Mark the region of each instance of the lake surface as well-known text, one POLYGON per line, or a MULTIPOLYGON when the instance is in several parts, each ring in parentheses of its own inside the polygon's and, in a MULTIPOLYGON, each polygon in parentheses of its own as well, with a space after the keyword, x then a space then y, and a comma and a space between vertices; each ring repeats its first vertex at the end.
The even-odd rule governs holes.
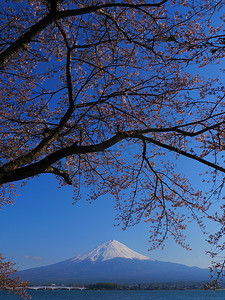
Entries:
MULTIPOLYGON (((204 300, 213 299, 220 300, 225 299, 225 290, 218 290, 214 292, 210 291, 198 290, 174 291, 111 291, 61 291, 44 291, 40 290, 38 291, 31 291, 29 292, 33 300, 90 300, 155 300, 159 299, 166 300, 204 300)), ((4 292, 0 292, 0 300, 21 300, 21 298, 17 296, 4 292)))

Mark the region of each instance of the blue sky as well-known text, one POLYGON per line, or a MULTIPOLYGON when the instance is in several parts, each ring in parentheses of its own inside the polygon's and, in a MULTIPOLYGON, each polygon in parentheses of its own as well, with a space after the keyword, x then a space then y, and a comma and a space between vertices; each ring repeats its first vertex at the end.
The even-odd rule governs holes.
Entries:
MULTIPOLYGON (((73 205, 73 188, 69 186, 58 188, 58 182, 53 175, 44 174, 36 178, 31 179, 18 196, 14 205, 6 205, 0 212, 0 225, 2 229, 0 235, 0 252, 8 259, 12 259, 21 270, 28 268, 46 265, 62 261, 88 251, 108 240, 115 239, 132 249, 142 254, 150 257, 154 259, 180 263, 192 266, 197 266, 206 268, 210 266, 210 258, 205 254, 205 250, 209 250, 205 238, 196 224, 190 224, 187 234, 187 239, 193 251, 186 251, 179 246, 170 238, 166 243, 164 250, 159 249, 152 251, 148 251, 151 245, 148 232, 148 225, 143 223, 139 224, 124 231, 119 227, 115 226, 115 221, 116 213, 114 209, 115 202, 111 195, 105 195, 91 204, 85 201, 85 195, 78 204, 73 205)), ((204 173, 204 167, 199 163, 186 158, 177 160, 179 172, 186 174, 195 188, 200 189, 204 191, 210 189, 207 183, 202 183, 202 178, 198 173, 204 173)), ((130 148, 125 150, 128 156, 132 153, 133 148, 130 148)), ((216 69, 213 65, 210 69, 212 74, 216 74, 216 69)))
MULTIPOLYGON (((210 258, 204 253, 208 246, 204 240, 206 237, 202 235, 200 230, 196 224, 191 224, 187 232, 188 240, 192 249, 191 252, 183 249, 179 246, 171 239, 168 240, 163 251, 159 249, 149 252, 148 251, 151 245, 148 236, 148 225, 142 223, 124 231, 119 227, 115 226, 115 221, 116 213, 114 209, 114 200, 112 196, 106 195, 91 204, 85 201, 85 197, 78 203, 73 206, 73 188, 69 186, 58 188, 58 184, 53 175, 44 174, 37 178, 31 179, 21 192, 14 205, 6 205, 0 212, 0 225, 2 229, 0 235, 0 250, 7 259, 12 259, 17 265, 19 269, 23 269, 45 265, 58 262, 75 256, 82 253, 90 250, 102 243, 108 240, 115 239, 134 250, 151 258, 166 261, 181 263, 191 266, 208 267, 210 264, 210 258)), ((192 181, 194 186, 204 190, 208 189, 207 184, 202 184, 202 178, 197 174, 202 173, 202 166, 198 163, 193 162, 189 159, 182 159, 177 162, 182 170, 192 181)), ((218 67, 212 66, 210 68, 211 75, 216 74, 218 67)), ((192 71, 200 71, 192 66, 192 71)))
MULTIPOLYGON (((50 264, 64 260, 90 250, 102 243, 111 239, 115 239, 126 245, 137 252, 158 260, 168 261, 186 264, 191 266, 208 267, 210 264, 210 259, 205 253, 207 246, 201 233, 196 224, 191 224, 187 234, 193 251, 186 251, 169 239, 163 251, 159 249, 148 252, 150 245, 148 237, 148 229, 147 224, 139 224, 124 231, 119 227, 115 226, 116 222, 114 221, 116 214, 114 210, 114 200, 112 196, 106 195, 97 200, 91 204, 85 201, 85 197, 78 203, 73 206, 73 188, 69 186, 58 188, 57 180, 51 175, 44 174, 37 178, 31 179, 21 192, 14 205, 6 205, 0 212, 0 225, 3 230, 1 230, 0 249, 3 254, 7 259, 11 259, 16 262, 19 269, 23 269, 50 264)), ((180 166, 187 174, 191 176, 195 186, 201 186, 201 182, 202 178, 198 176, 201 166, 187 159, 179 161, 180 166)))

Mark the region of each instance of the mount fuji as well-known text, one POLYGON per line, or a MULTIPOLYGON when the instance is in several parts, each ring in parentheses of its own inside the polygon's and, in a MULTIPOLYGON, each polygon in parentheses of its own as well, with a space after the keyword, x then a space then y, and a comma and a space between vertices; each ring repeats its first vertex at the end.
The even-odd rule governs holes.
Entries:
POLYGON ((127 284, 131 284, 157 282, 192 282, 209 281, 209 272, 207 269, 203 269, 196 267, 190 267, 180 264, 153 260, 128 248, 128 247, 115 240, 111 240, 106 242, 89 252, 55 264, 26 270, 18 272, 18 275, 24 280, 29 280, 32 284, 55 283, 63 283, 84 284, 100 282, 111 282, 127 284))

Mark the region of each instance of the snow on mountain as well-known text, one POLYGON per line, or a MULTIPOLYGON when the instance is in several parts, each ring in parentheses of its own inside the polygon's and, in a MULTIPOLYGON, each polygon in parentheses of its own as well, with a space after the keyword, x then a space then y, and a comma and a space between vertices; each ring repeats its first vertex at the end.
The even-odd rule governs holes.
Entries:
POLYGON ((73 258, 50 265, 26 270, 18 272, 18 276, 20 276, 22 280, 28 280, 33 284, 48 284, 52 283, 81 284, 87 284, 101 282, 111 282, 127 284, 131 284, 155 282, 184 282, 205 281, 209 280, 209 271, 206 269, 202 269, 195 267, 190 267, 176 263, 164 262, 153 260, 132 250, 115 240, 111 240, 102 244, 87 254, 80 255, 73 258))
POLYGON ((90 259, 92 262, 101 261, 106 261, 115 258, 137 259, 144 261, 142 260, 149 260, 151 259, 134 251, 129 248, 121 243, 115 240, 110 240, 100 245, 92 251, 85 254, 79 255, 74 258, 71 259, 72 262, 78 262, 90 259))

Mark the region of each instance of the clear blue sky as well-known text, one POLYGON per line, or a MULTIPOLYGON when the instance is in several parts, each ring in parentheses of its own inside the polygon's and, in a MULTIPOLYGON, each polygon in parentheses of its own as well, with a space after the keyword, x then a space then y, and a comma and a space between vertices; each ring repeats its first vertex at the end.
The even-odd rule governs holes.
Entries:
MULTIPOLYGON (((150 244, 148 240, 148 228, 146 224, 142 224, 129 228, 125 231, 115 225, 114 219, 116 215, 114 208, 114 200, 112 196, 106 195, 93 203, 89 205, 83 198, 78 204, 72 205, 73 190, 70 186, 58 188, 57 180, 51 175, 44 174, 37 178, 31 179, 27 185, 22 191, 15 204, 5 206, 0 212, 0 225, 2 229, 0 236, 0 250, 7 259, 12 259, 16 262, 19 269, 23 269, 55 263, 75 256, 82 253, 90 250, 103 242, 111 239, 115 239, 126 245, 139 253, 146 255, 154 259, 174 262, 186 264, 191 266, 208 267, 210 263, 209 257, 204 254, 208 246, 204 241, 205 237, 201 233, 196 224, 191 224, 188 233, 188 239, 192 247, 193 251, 187 251, 176 245, 171 239, 167 242, 164 251, 160 250, 148 251, 150 244)), ((195 186, 201 186, 201 180, 203 179, 198 176, 201 166, 188 160, 182 160, 178 162, 184 171, 192 177, 195 186)))

